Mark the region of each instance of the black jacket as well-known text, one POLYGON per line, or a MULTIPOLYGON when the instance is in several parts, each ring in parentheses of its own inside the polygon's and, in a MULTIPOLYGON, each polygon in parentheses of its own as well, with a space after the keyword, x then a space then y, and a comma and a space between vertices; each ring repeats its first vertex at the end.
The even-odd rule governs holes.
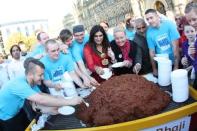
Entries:
MULTIPOLYGON (((130 68, 124 67, 118 68, 114 68, 113 70, 116 76, 117 75, 125 74, 129 74, 133 73, 133 67, 137 61, 136 60, 136 56, 138 55, 137 52, 137 48, 139 48, 135 45, 138 45, 133 42, 134 41, 129 40, 129 42, 131 46, 130 45, 131 49, 130 47, 129 57, 133 60, 133 64, 130 68)), ((114 52, 116 60, 118 61, 116 62, 120 62, 124 61, 123 56, 121 50, 117 44, 116 44, 115 40, 113 40, 110 45, 111 45, 112 51, 114 52)))
POLYGON ((137 58, 139 63, 141 63, 142 67, 141 72, 140 70, 140 74, 144 74, 152 72, 152 66, 151 64, 149 52, 148 45, 146 38, 146 37, 143 36, 137 33, 136 33, 134 37, 134 44, 139 47, 138 50, 138 55, 141 56, 137 58))

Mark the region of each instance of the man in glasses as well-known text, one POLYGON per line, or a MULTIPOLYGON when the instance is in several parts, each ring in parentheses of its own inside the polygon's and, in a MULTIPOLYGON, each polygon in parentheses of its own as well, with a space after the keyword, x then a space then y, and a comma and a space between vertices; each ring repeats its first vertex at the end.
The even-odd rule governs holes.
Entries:
POLYGON ((139 48, 138 52, 141 52, 138 54, 142 54, 136 58, 139 60, 142 66, 140 72, 140 73, 144 74, 152 72, 152 67, 150 62, 150 58, 148 46, 147 42, 146 35, 147 26, 144 20, 145 19, 139 18, 135 20, 135 28, 136 32, 134 38, 134 40, 133 40, 137 45, 139 48))
POLYGON ((176 26, 174 23, 168 20, 161 20, 155 9, 148 9, 147 11, 146 9, 145 15, 146 19, 150 26, 149 27, 147 30, 147 35, 146 33, 149 50, 150 55, 151 59, 151 62, 153 70, 153 74, 156 75, 157 75, 157 70, 155 62, 153 59, 155 56, 155 54, 168 54, 170 61, 171 59, 174 67, 174 69, 178 69, 179 61, 180 57, 179 52, 179 44, 178 40, 180 36, 176 26))

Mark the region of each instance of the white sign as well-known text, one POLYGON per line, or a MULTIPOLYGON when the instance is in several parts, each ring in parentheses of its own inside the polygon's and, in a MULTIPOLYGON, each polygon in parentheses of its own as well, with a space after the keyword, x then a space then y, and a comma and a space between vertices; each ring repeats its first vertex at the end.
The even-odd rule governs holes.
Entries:
POLYGON ((162 125, 150 128, 144 129, 141 131, 189 131, 190 122, 191 118, 191 116, 186 116, 186 117, 173 121, 170 122, 162 125))

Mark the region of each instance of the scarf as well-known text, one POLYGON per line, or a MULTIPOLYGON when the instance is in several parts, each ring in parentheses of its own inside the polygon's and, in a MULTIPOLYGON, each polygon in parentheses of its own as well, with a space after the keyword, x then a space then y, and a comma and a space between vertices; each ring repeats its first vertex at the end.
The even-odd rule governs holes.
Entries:
POLYGON ((124 61, 125 60, 127 60, 132 61, 132 60, 129 56, 129 54, 131 46, 129 40, 126 40, 125 44, 123 46, 119 46, 120 49, 122 53, 124 61))

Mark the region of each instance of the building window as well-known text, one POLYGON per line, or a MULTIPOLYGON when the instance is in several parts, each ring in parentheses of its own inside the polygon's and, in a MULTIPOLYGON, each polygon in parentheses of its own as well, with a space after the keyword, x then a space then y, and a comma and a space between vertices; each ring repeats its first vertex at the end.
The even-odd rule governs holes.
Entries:
POLYGON ((43 32, 44 28, 43 30, 43 26, 44 25, 40 24, 40 28, 43 32))
POLYGON ((26 25, 25 30, 26 36, 29 36, 29 31, 27 26, 26 25))
POLYGON ((21 31, 20 27, 17 27, 17 32, 21 32, 21 31))
POLYGON ((8 29, 6 29, 7 36, 11 35, 10 34, 10 30, 8 29))
POLYGON ((35 31, 35 25, 32 25, 32 29, 34 33, 35 31))
POLYGON ((165 7, 163 3, 159 1, 158 0, 155 4, 155 6, 156 10, 162 14, 166 15, 166 12, 165 7))

